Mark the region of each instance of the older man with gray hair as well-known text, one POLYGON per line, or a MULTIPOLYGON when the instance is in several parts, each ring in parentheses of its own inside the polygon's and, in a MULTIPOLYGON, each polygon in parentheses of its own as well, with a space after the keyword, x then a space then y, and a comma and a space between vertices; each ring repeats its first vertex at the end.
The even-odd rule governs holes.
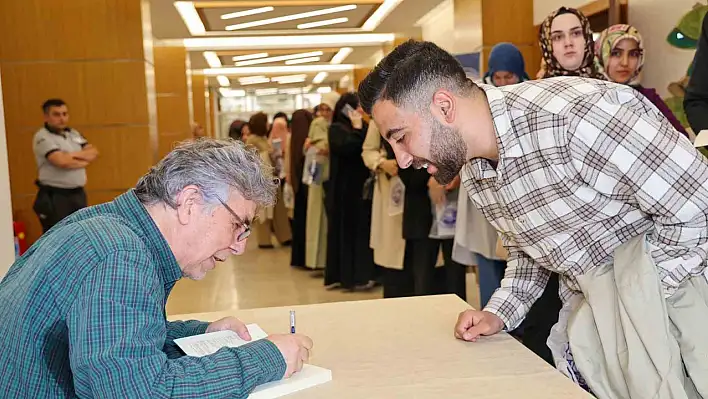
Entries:
POLYGON ((173 341, 177 338, 227 329, 233 330, 246 340, 251 339, 243 322, 230 317, 209 324, 197 321, 168 322, 165 318, 165 304, 172 288, 181 277, 198 280, 229 256, 243 254, 256 208, 274 204, 276 186, 270 169, 262 164, 259 156, 239 142, 203 139, 184 143, 175 149, 140 179, 136 187, 108 203, 84 209, 65 219, 30 248, 13 266, 0 284, 0 336, 4 337, 0 360, 5 369, 0 375, 3 398, 50 397, 114 398, 231 397, 245 398, 257 385, 287 377, 299 370, 308 358, 312 343, 309 338, 295 334, 277 335, 236 348, 224 348, 212 355, 199 358, 183 356, 173 341))

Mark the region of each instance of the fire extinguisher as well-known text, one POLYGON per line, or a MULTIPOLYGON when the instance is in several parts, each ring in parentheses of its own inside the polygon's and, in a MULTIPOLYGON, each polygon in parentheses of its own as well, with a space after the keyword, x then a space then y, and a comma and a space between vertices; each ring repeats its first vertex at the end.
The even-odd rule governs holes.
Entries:
POLYGON ((23 222, 13 222, 14 237, 15 245, 15 253, 16 257, 20 257, 27 250, 27 246, 26 233, 25 226, 23 222))

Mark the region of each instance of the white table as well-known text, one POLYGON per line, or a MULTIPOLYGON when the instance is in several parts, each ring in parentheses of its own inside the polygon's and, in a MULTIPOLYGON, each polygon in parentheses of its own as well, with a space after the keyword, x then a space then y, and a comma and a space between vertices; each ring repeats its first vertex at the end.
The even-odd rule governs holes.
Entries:
POLYGON ((452 295, 334 303, 276 308, 255 309, 171 316, 170 320, 197 319, 209 322, 232 314, 247 323, 257 323, 268 333, 289 333, 289 310, 295 310, 297 315, 297 332, 310 336, 315 342, 310 363, 333 370, 333 381, 292 395, 288 398, 357 398, 481 399, 492 398, 561 399, 592 398, 590 396, 507 334, 486 337, 475 343, 467 343, 453 338, 453 328, 459 312, 469 308, 468 304, 452 295))

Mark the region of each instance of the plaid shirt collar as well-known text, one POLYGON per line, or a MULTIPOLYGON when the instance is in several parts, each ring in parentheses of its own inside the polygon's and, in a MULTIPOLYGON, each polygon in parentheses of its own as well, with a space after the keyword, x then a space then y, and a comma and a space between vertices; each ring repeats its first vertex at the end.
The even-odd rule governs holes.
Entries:
POLYGON ((476 180, 491 179, 502 179, 503 173, 504 160, 508 158, 515 158, 523 156, 523 151, 521 147, 512 125, 511 116, 504 100, 505 94, 501 89, 491 85, 479 84, 480 88, 483 89, 492 114, 493 122, 499 154, 499 161, 496 169, 489 160, 481 158, 475 158, 471 160, 472 172, 476 180))
POLYGON ((163 282, 167 286, 171 286, 182 277, 182 272, 172 251, 164 237, 151 217, 145 208, 138 199, 133 189, 116 198, 114 202, 119 212, 128 220, 135 225, 138 230, 142 232, 141 238, 149 250, 152 256, 158 264, 158 269, 163 282))

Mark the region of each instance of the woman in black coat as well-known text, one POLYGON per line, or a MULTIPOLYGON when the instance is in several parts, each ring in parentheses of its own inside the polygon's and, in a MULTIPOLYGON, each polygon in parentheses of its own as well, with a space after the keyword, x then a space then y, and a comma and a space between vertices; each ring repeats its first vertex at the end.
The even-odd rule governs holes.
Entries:
POLYGON ((369 289, 373 287, 374 273, 373 252, 369 245, 371 218, 371 202, 363 199, 362 194, 364 183, 370 174, 361 157, 362 149, 368 126, 361 118, 362 112, 358 99, 354 93, 347 93, 340 98, 333 111, 333 120, 329 130, 330 170, 329 183, 326 194, 326 205, 328 217, 328 243, 327 262, 325 272, 325 285, 329 288, 336 288, 340 287, 351 290, 362 289, 369 289))

